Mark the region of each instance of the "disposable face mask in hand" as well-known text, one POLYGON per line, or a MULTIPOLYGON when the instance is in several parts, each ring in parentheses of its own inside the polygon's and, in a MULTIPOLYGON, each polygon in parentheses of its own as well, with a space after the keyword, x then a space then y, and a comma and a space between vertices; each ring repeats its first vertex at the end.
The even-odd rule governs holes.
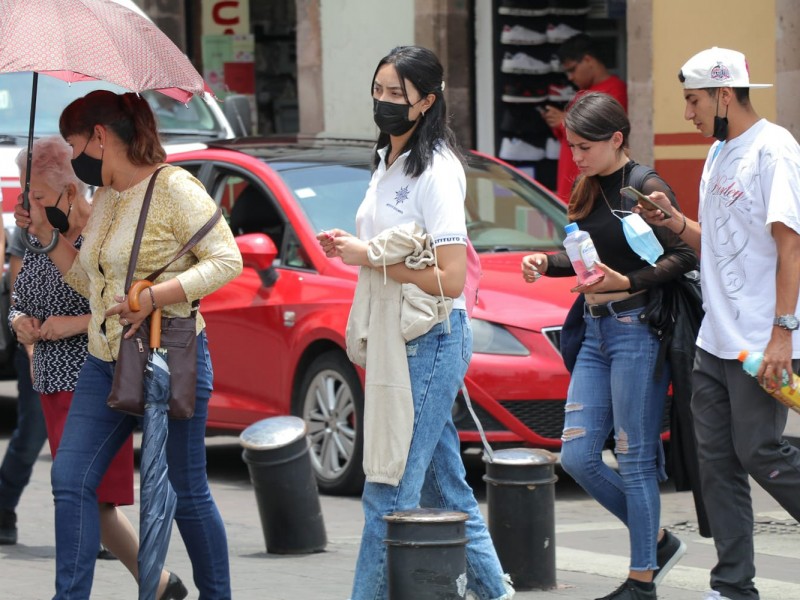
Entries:
POLYGON ((643 260, 654 266, 656 261, 664 252, 663 246, 661 245, 652 229, 643 219, 639 214, 633 213, 621 219, 624 234, 629 247, 643 260))

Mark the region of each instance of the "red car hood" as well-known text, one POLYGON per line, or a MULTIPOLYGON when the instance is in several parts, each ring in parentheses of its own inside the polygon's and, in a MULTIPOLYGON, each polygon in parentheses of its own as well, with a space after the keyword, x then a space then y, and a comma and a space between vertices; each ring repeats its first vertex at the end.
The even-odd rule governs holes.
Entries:
POLYGON ((483 274, 479 284, 478 301, 473 316, 500 324, 531 330, 540 331, 542 327, 562 325, 568 311, 575 299, 575 294, 568 291, 577 284, 574 277, 551 278, 543 277, 532 284, 525 283, 521 274, 521 259, 529 252, 504 252, 500 253, 480 253, 483 274))

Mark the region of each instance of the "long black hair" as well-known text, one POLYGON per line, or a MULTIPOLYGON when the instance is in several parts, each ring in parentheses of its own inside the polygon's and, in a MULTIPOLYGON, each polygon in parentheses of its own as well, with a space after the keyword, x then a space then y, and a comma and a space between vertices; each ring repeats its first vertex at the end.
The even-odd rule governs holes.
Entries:
MULTIPOLYGON (((446 146, 463 162, 454 134, 448 123, 447 107, 443 93, 443 67, 434 53, 426 48, 415 46, 401 46, 395 48, 378 63, 371 82, 371 93, 378 71, 386 64, 393 64, 399 78, 402 91, 406 102, 411 103, 405 85, 406 80, 411 82, 423 98, 430 94, 434 94, 436 99, 431 107, 424 115, 419 117, 419 123, 402 151, 411 150, 404 167, 405 174, 412 177, 418 177, 432 164, 434 150, 441 145, 446 146)), ((390 135, 380 132, 375 150, 384 148, 390 145, 390 135)), ((379 164, 380 157, 376 152, 373 158, 373 168, 379 164)))
MULTIPOLYGON (((588 92, 578 96, 568 108, 565 117, 565 128, 580 137, 593 142, 610 140, 616 132, 622 133, 623 139, 618 152, 624 153, 628 150, 631 125, 623 106, 610 95, 599 92, 588 92)), ((571 194, 568 209, 568 217, 574 221, 585 217, 591 211, 595 198, 600 195, 600 185, 596 176, 578 178, 571 194)))

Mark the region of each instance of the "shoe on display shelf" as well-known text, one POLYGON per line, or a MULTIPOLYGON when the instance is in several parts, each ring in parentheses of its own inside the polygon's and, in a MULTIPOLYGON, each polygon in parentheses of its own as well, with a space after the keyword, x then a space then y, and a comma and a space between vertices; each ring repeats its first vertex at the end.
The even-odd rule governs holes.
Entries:
POLYGON ((583 32, 573 28, 563 22, 557 25, 551 24, 547 27, 546 36, 549 43, 557 43, 559 44, 574 36, 583 32))
POLYGON ((543 16, 550 13, 551 9, 549 0, 501 0, 498 10, 498 14, 513 16, 543 16))
POLYGON ((590 13, 591 8, 589 4, 589 0, 550 0, 550 5, 549 14, 560 15, 584 15, 590 13))
POLYGON ((524 162, 535 162, 541 160, 545 157, 545 150, 532 145, 519 138, 503 138, 501 142, 499 157, 504 160, 524 162))
POLYGON ((557 139, 553 138, 548 138, 546 143, 545 150, 545 155, 547 159, 558 160, 560 153, 560 143, 557 139))
POLYGON ((538 45, 547 43, 547 38, 544 33, 532 30, 520 25, 505 25, 502 30, 500 39, 502 44, 513 45, 538 45))
POLYGON ((536 103, 543 102, 548 99, 548 89, 544 88, 532 89, 518 85, 509 84, 504 86, 504 90, 501 98, 503 102, 512 103, 536 103))
POLYGON ((568 103, 574 97, 577 92, 575 88, 568 84, 552 84, 548 87, 547 94, 547 99, 553 102, 559 102, 568 103))
POLYGON ((509 53, 505 53, 501 66, 502 73, 521 74, 546 74, 552 71, 550 64, 546 63, 534 58, 529 55, 522 52, 513 54, 509 53))

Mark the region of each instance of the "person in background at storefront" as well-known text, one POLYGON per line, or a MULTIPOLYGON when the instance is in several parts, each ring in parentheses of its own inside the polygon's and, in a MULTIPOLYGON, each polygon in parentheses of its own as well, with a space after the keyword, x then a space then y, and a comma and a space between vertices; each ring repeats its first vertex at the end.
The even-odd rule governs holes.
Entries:
MULTIPOLYGON (((589 35, 582 33, 570 38, 559 47, 558 55, 562 68, 570 82, 577 87, 579 91, 576 98, 586 91, 594 91, 606 93, 616 99, 627 112, 627 90, 625 82, 609 72, 596 43, 589 35)), ((564 121, 565 111, 548 104, 543 113, 544 120, 551 127, 556 138, 561 143, 558 160, 556 193, 562 201, 568 202, 574 182, 578 175, 578 169, 572 157, 571 151, 565 138, 564 121)))

